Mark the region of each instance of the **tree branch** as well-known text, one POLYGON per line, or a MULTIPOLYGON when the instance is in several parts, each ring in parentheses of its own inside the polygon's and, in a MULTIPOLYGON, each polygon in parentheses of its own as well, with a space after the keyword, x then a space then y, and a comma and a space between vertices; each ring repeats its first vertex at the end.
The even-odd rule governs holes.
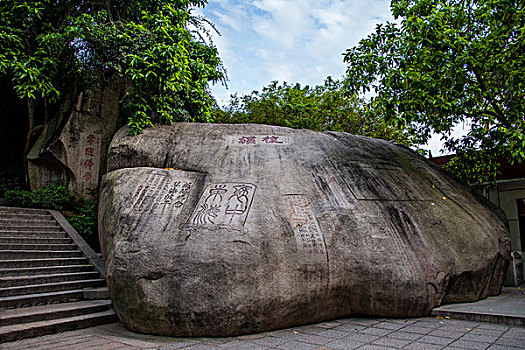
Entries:
MULTIPOLYGON (((490 111, 489 111, 484 112, 493 116, 497 119, 504 125, 508 128, 512 127, 511 123, 508 120, 504 115, 503 111, 500 108, 495 102, 493 99, 487 98, 488 101, 494 110, 496 112, 490 111)), ((473 67, 473 65, 469 63, 469 66, 471 66, 473 72, 483 92, 487 92, 488 90, 482 78, 475 67, 473 67)))

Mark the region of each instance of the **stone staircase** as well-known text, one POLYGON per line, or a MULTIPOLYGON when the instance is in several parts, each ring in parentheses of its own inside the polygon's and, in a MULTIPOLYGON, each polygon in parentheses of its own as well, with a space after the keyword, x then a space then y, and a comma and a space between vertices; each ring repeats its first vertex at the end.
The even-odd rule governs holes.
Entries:
POLYGON ((108 296, 101 260, 74 230, 59 212, 44 210, 0 207, 0 343, 76 329, 117 321, 108 296))

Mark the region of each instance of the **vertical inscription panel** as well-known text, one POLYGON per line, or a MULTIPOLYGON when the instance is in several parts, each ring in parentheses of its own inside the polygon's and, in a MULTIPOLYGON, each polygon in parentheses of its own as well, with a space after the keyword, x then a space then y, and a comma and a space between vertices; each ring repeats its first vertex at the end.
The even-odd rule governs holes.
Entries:
POLYGON ((190 219, 190 224, 197 225, 215 225, 244 226, 252 203, 256 188, 256 185, 248 183, 221 183, 217 184, 211 184, 206 187, 190 219))
POLYGON ((93 188, 97 187, 99 180, 100 157, 101 147, 101 138, 99 132, 93 132, 91 133, 83 133, 80 135, 79 146, 78 166, 79 172, 77 179, 79 188, 93 188))
POLYGON ((326 247, 323 235, 318 222, 314 215, 309 202, 305 195, 286 195, 285 197, 287 201, 289 213, 290 222, 292 226, 296 240, 298 251, 310 262, 327 262, 327 256, 326 247))
POLYGON ((124 213, 148 213, 157 214, 169 212, 172 215, 179 215, 183 206, 187 199, 193 182, 186 180, 180 180, 166 174, 149 174, 139 186, 135 190, 131 197, 131 203, 129 207, 124 210, 124 213))

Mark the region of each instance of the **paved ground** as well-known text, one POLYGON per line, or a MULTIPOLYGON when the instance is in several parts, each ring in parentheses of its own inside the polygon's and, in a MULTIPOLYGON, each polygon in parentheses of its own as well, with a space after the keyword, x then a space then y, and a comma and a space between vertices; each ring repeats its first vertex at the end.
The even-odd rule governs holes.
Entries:
POLYGON ((416 350, 451 349, 488 349, 492 350, 507 349, 525 349, 525 327, 511 326, 431 317, 415 319, 379 319, 351 318, 253 335, 228 338, 200 338, 194 339, 157 337, 133 333, 126 330, 118 323, 14 342, 0 344, 0 349, 33 349, 37 350, 92 349, 108 350, 125 349, 160 349, 164 350, 183 349, 251 349, 255 350, 272 349, 316 349, 320 350, 337 349, 412 349, 416 350))
POLYGON ((505 324, 458 320, 459 317, 467 317, 471 320, 487 314, 495 316, 494 320, 513 323, 518 319, 523 321, 525 317, 525 284, 520 287, 504 288, 501 295, 474 303, 462 304, 453 304, 444 306, 450 317, 430 317, 414 319, 382 319, 350 318, 253 335, 227 338, 176 338, 158 337, 130 332, 118 323, 7 343, 0 345, 0 349, 75 350, 158 349, 164 350, 185 349, 198 350, 205 349, 237 349, 262 350, 271 349, 292 350, 371 349, 404 349, 423 350, 446 349, 486 349, 495 350, 506 349, 510 350, 525 349, 525 327, 505 325, 505 324))
POLYGON ((446 305, 433 309, 432 314, 434 315, 449 316, 455 319, 465 319, 473 321, 478 321, 525 326, 525 283, 519 287, 504 287, 500 295, 471 303, 451 304, 446 305))

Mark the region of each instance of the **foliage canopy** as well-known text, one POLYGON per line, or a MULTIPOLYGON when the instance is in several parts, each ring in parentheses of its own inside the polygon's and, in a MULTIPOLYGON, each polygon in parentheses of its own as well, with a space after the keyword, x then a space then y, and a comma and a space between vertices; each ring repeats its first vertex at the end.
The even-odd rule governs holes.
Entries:
POLYGON ((341 82, 328 77, 323 84, 313 87, 296 84, 292 85, 285 82, 280 85, 276 80, 261 90, 243 96, 233 95, 225 108, 214 110, 214 121, 222 123, 247 123, 266 124, 290 127, 299 129, 303 128, 319 131, 342 131, 360 135, 385 139, 409 146, 415 142, 408 129, 402 130, 388 125, 371 110, 363 108, 364 102, 355 95, 349 97, 345 96, 341 82))
POLYGON ((450 166, 460 177, 474 181, 493 180, 497 173, 497 155, 504 155, 513 163, 525 161, 525 3, 521 0, 391 0, 391 10, 396 22, 378 25, 375 32, 371 34, 345 53, 344 59, 347 64, 347 76, 344 83, 350 94, 370 90, 376 93, 371 102, 386 119, 400 125, 414 125, 422 140, 428 139, 432 132, 440 133, 445 140, 447 149, 457 154, 450 166), (451 138, 451 129, 459 123, 465 123, 469 128, 467 135, 458 139, 451 138))
POLYGON ((97 1, 77 0, 66 1, 46 0, 1 0, 0 5, 0 75, 10 78, 19 97, 28 101, 30 128, 34 126, 35 103, 42 100, 47 113, 50 105, 59 103, 75 88, 88 88, 110 77, 125 80, 126 89, 123 99, 124 104, 131 112, 129 124, 133 133, 139 133, 154 120, 164 123, 178 121, 208 120, 214 102, 206 90, 209 82, 223 80, 224 76, 220 59, 214 46, 205 42, 202 35, 195 35, 190 28, 203 30, 202 19, 191 15, 192 7, 204 6, 208 0, 139 0, 119 1, 101 0, 97 1))

